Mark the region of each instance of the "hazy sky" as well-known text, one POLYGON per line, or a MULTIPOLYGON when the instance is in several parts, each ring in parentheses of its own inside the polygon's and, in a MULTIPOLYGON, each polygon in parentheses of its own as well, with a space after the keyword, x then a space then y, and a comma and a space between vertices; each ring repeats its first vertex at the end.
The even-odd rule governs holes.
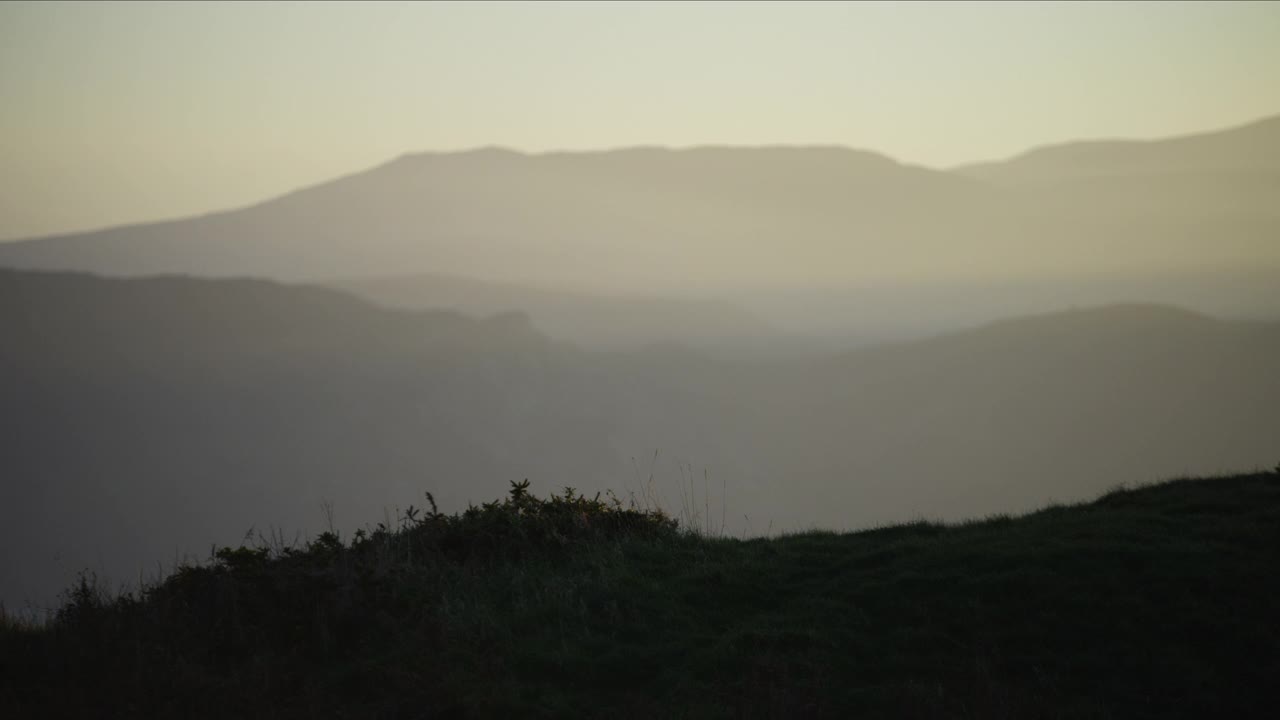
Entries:
POLYGON ((249 203, 304 185, 380 163, 404 152, 500 145, 528 151, 645 145, 816 143, 875 149, 907 162, 939 167, 1013 154, 1036 144, 1086 137, 1152 137, 1230 126, 1280 112, 1280 3, 699 4, 367 3, 34 3, 0 2, 0 239, 191 214, 249 203))

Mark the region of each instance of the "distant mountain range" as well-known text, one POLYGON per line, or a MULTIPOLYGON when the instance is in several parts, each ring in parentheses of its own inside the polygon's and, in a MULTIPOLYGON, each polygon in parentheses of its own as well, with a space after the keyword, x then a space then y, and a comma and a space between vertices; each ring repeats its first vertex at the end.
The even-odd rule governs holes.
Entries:
POLYGON ((655 294, 704 282, 803 277, 837 259, 856 264, 893 255, 891 243, 912 236, 938 244, 948 215, 967 212, 984 194, 979 184, 961 177, 900 165, 880 156, 837 148, 705 148, 683 151, 641 149, 606 152, 529 155, 494 149, 457 153, 408 155, 374 169, 296 192, 253 207, 195 218, 0 245, 0 264, 16 268, 80 270, 123 275, 166 273, 294 279, 436 273, 575 290, 616 288, 655 294))
POLYGON ((903 165, 881 155, 837 147, 715 147, 524 154, 498 148, 406 155, 373 169, 303 189, 255 206, 190 218, 0 244, 0 267, 141 276, 164 273, 331 283, 392 308, 450 307, 465 313, 523 311, 546 334, 603 350, 674 341, 706 348, 837 347, 936 333, 1004 315, 1051 310, 1082 302, 1156 301, 1241 317, 1280 316, 1280 117, 1229 130, 1164 140, 1083 142, 1038 149, 1006 161, 940 171, 903 165))
POLYGON ((1280 323, 1225 322, 1163 306, 1121 305, 1015 319, 925 340, 842 353, 742 362, 671 345, 624 352, 588 352, 547 339, 516 313, 477 319, 446 311, 396 311, 380 308, 337 290, 254 280, 108 279, 80 274, 0 271, 0 464, 7 479, 0 502, 0 601, 46 600, 83 566, 125 581, 180 552, 204 554, 208 542, 234 543, 251 527, 265 533, 322 527, 321 500, 332 501, 339 527, 383 516, 383 508, 419 504, 430 489, 448 510, 500 495, 510 480, 528 477, 540 488, 641 490, 649 483, 675 508, 692 483, 726 503, 731 533, 813 526, 858 526, 917 517, 968 517, 1087 497, 1123 480, 1274 465, 1280 418, 1280 323))
POLYGON ((194 218, 0 244, 0 266, 135 275, 165 273, 306 280, 432 273, 566 290, 612 290, 654 295, 872 282, 1055 277, 1103 272, 1163 273, 1280 265, 1280 118, 1225 131, 1149 142, 1084 142, 1037 150, 1011 160, 941 171, 903 165, 881 155, 835 147, 716 147, 525 154, 499 149, 407 155, 370 170, 300 190, 258 205, 194 218))

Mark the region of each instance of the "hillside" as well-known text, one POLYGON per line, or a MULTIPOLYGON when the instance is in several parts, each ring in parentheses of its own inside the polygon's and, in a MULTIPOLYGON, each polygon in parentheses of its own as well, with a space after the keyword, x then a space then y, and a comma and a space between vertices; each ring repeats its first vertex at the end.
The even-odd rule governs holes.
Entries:
POLYGON ((745 541, 681 533, 659 516, 567 494, 547 502, 514 487, 508 501, 455 517, 413 512, 396 526, 345 539, 327 534, 304 546, 220 551, 211 564, 180 570, 139 597, 107 598, 86 582, 74 589, 50 626, 34 627, 11 621, 0 627, 0 712, 15 717, 590 717, 1198 718, 1267 716, 1280 696, 1273 680, 1280 667, 1280 631, 1273 618, 1280 556, 1280 472, 1173 482, 1107 494, 1095 502, 954 525, 914 523, 849 534, 819 532, 745 541))
POLYGON ((518 315, 478 319, 451 312, 388 311, 334 290, 251 280, 110 279, 74 274, 1 272, 0 277, 0 427, 6 483, 0 509, 0 601, 10 607, 43 606, 80 568, 91 567, 113 583, 134 582, 214 543, 233 544, 252 528, 313 533, 323 520, 322 503, 332 507, 341 530, 415 501, 429 488, 448 511, 493 497, 511 480, 528 477, 542 487, 579 477, 584 490, 635 490, 648 481, 671 503, 696 479, 723 496, 732 533, 813 527, 853 528, 926 516, 953 520, 1087 498, 1119 482, 1271 464, 1280 427, 1280 325, 1224 321, 1157 305, 1118 305, 1019 318, 942 336, 846 353, 746 361, 674 346, 592 353, 547 340, 518 315), (57 516, 65 530, 49 534, 47 518, 57 516))

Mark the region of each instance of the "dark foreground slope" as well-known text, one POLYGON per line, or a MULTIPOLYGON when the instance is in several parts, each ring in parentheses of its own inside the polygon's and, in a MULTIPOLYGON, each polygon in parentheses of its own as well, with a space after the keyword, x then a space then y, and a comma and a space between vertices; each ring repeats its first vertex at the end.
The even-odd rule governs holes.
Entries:
POLYGON ((851 534, 810 533, 767 540, 708 539, 681 533, 660 517, 569 496, 543 503, 515 488, 511 499, 458 517, 414 515, 395 532, 375 531, 346 544, 329 535, 295 551, 226 550, 210 567, 182 570, 142 597, 105 602, 83 586, 48 627, 0 630, 0 715, 30 716, 373 717, 619 716, 624 717, 1262 717, 1279 701, 1280 627, 1273 614, 1280 578, 1280 473, 1172 482, 1108 495, 1093 503, 953 526, 913 524, 851 534))

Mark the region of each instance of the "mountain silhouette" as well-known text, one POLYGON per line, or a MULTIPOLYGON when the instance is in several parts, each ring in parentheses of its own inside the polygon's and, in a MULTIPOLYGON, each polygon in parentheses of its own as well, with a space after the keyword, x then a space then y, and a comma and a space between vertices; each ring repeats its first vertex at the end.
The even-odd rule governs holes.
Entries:
POLYGON ((324 183, 248 208, 194 218, 0 245, 0 264, 16 268, 78 270, 125 275, 164 273, 255 276, 288 279, 439 273, 574 289, 623 287, 639 292, 691 284, 713 266, 725 277, 758 278, 796 263, 797 273, 851 244, 884 249, 911 234, 927 241, 943 228, 938 214, 963 213, 982 191, 973 181, 925 169, 905 167, 880 156, 841 148, 701 148, 679 151, 652 149, 530 155, 498 150, 407 155, 371 170, 324 183))
POLYGON ((707 471, 711 485, 722 484, 733 533, 812 526, 857 527, 924 516, 954 518, 1030 509, 1048 501, 1080 499, 1134 479, 1272 464, 1280 423, 1280 325, 1224 321, 1164 306, 1118 305, 1012 319, 933 338, 844 353, 749 362, 665 344, 627 352, 588 352, 545 338, 519 313, 475 319, 455 312, 386 310, 336 290, 245 279, 112 279, 80 274, 2 271, 0 275, 0 432, 5 433, 4 468, 14 478, 0 507, 0 598, 11 605, 51 596, 82 566, 125 582, 184 553, 203 554, 209 542, 234 543, 249 529, 318 530, 322 500, 333 503, 339 524, 382 517, 384 508, 420 503, 426 489, 451 510, 500 495, 510 479, 625 493, 652 472, 656 488, 674 503, 681 473, 707 471), (65 531, 49 532, 51 516, 65 531))

